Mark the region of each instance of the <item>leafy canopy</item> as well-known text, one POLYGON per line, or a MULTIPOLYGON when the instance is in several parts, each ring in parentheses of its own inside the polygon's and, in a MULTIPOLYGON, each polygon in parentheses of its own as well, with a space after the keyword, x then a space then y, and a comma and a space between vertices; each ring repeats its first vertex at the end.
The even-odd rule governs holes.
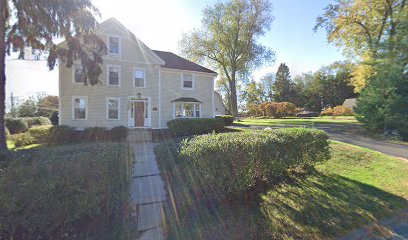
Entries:
POLYGON ((96 84, 100 83, 98 78, 102 71, 99 65, 103 61, 102 57, 106 52, 106 47, 103 41, 95 34, 94 29, 99 25, 94 17, 100 15, 98 9, 88 0, 75 1, 59 0, 15 0, 11 1, 5 1, 7 5, 3 11, 7 23, 6 26, 5 47, 7 54, 11 51, 20 51, 19 57, 24 59, 24 47, 30 47, 40 53, 48 53, 48 66, 52 71, 58 58, 68 67, 72 67, 74 61, 78 60, 82 63, 85 74, 85 83, 96 84), (56 43, 62 39, 66 41, 61 44, 56 43))

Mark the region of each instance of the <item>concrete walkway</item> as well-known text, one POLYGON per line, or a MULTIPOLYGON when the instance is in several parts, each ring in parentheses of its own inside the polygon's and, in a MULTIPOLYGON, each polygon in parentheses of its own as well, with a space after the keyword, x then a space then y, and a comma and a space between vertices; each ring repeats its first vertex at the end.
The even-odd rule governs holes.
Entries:
POLYGON ((141 143, 135 143, 135 151, 136 161, 134 167, 133 179, 131 187, 131 201, 138 233, 136 239, 145 240, 164 240, 164 235, 162 227, 163 203, 166 199, 166 193, 164 187, 164 183, 161 178, 154 154, 153 149, 156 144, 151 142, 143 142, 141 143))

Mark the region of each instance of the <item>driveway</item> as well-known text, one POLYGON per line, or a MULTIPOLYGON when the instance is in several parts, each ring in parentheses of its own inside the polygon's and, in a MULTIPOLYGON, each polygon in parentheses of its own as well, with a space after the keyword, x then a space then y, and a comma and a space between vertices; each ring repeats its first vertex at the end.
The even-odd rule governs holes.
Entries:
MULTIPOLYGON (((352 133, 359 130, 360 126, 355 126, 348 124, 317 124, 312 127, 326 131, 332 140, 343 142, 377 151, 385 154, 401 158, 403 158, 408 161, 408 146, 399 144, 391 143, 359 135, 352 133)), ((267 127, 274 128, 293 127, 297 127, 302 126, 309 127, 311 126, 301 125, 296 126, 292 125, 286 125, 272 126, 238 125, 238 124, 233 126, 234 128, 255 129, 261 130, 267 127)))

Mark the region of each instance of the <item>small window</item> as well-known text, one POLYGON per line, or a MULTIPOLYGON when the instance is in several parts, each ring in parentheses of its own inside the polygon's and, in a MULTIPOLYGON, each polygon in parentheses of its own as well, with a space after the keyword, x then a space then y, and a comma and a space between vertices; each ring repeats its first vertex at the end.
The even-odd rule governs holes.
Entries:
POLYGON ((87 99, 84 97, 77 97, 73 99, 73 104, 74 110, 73 108, 74 115, 74 119, 86 119, 87 109, 87 99))
POLYGON ((145 71, 143 70, 138 69, 134 71, 134 86, 137 87, 145 87, 145 71))
POLYGON ((175 104, 175 117, 178 118, 199 118, 200 116, 200 104, 198 103, 182 103, 178 102, 176 103, 175 104))
POLYGON ((195 104, 195 115, 196 113, 195 117, 199 118, 200 116, 200 105, 199 104, 195 104))
POLYGON ((182 103, 175 103, 175 114, 176 118, 182 117, 183 116, 182 109, 182 103))
POLYGON ((118 120, 119 118, 119 99, 115 98, 108 98, 107 101, 107 118, 110 120, 118 120))
POLYGON ((110 36, 109 39, 109 54, 115 55, 119 55, 120 51, 120 39, 117 37, 110 36))
POLYGON ((193 75, 191 74, 182 74, 183 86, 184 89, 193 89, 193 75))
POLYGON ((108 85, 114 86, 118 86, 119 84, 120 71, 120 67, 118 66, 109 66, 108 69, 108 85))
POLYGON ((85 77, 84 72, 82 66, 83 65, 75 65, 74 68, 74 82, 77 83, 84 83, 84 79, 85 77))

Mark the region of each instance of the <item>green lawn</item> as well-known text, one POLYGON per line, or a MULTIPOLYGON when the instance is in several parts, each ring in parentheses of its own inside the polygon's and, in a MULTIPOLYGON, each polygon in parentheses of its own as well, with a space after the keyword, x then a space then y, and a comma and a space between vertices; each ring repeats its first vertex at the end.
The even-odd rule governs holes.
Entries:
MULTIPOLYGON (((332 142, 332 158, 327 162, 316 167, 316 171, 307 177, 303 176, 292 177, 254 198, 249 198, 233 202, 217 202, 213 199, 207 199, 188 191, 177 170, 164 176, 166 180, 171 200, 165 204, 165 221, 164 228, 169 234, 169 239, 328 239, 347 234, 351 230, 374 222, 397 212, 402 208, 408 206, 408 163, 398 159, 365 149, 341 143, 332 142)), ((195 175, 189 175, 193 178, 200 177, 195 175)))
POLYGON ((27 149, 36 148, 42 146, 42 144, 33 144, 26 146, 24 146, 16 148, 15 146, 15 142, 11 140, 7 140, 7 145, 8 149, 15 150, 20 150, 27 149))
POLYGON ((254 118, 247 118, 240 121, 233 122, 237 124, 248 125, 263 125, 267 126, 280 125, 300 125, 323 124, 358 124, 357 120, 352 116, 342 116, 334 118, 326 116, 322 117, 300 118, 288 117, 290 118, 276 119, 254 118))

